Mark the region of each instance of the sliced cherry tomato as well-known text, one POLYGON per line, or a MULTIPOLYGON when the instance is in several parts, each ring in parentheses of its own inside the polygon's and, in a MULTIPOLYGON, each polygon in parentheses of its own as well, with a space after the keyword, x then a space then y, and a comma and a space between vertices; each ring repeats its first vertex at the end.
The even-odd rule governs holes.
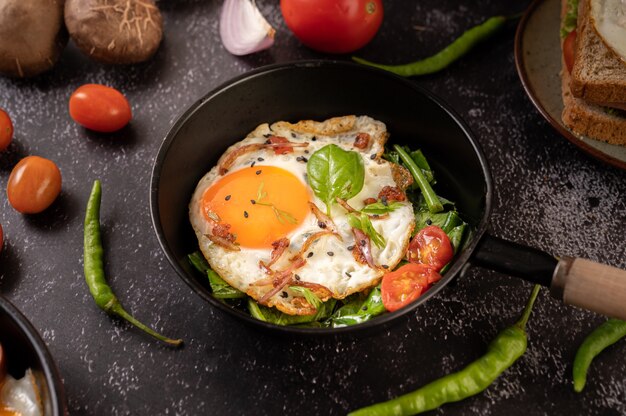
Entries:
POLYGON ((431 225, 424 228, 417 233, 411 242, 408 249, 408 261, 415 263, 419 263, 427 265, 431 267, 436 271, 440 271, 454 256, 454 252, 449 237, 439 226, 431 225))
POLYGON ((280 4, 283 16, 288 27, 300 41, 309 47, 316 50, 329 53, 348 53, 356 50, 366 45, 376 34, 382 22, 383 16, 383 7, 382 0, 281 0, 280 4))
POLYGON ((113 132, 122 128, 128 124, 132 117, 131 108, 126 98, 117 90, 107 86, 96 84, 85 84, 74 91, 69 100, 69 108, 70 116, 79 124, 88 129, 100 132, 113 132))
POLYGON ((13 127, 12 122, 8 114, 4 110, 0 109, 0 151, 3 151, 8 148, 12 140, 13 134, 13 127))
POLYGON ((392 312, 401 308, 414 301, 434 283, 441 279, 441 275, 430 267, 423 264, 409 263, 392 272, 387 273, 383 277, 381 288, 381 295, 383 304, 388 311, 392 312))
POLYGON ((7 195, 10 203, 18 212, 26 214, 33 214, 41 212, 50 206, 60 193, 62 180, 60 171, 55 163, 47 159, 36 156, 28 156, 19 161, 12 171, 9 178, 7 186, 7 195))
MULTIPOLYGON (((294 151, 292 146, 277 146, 273 148, 275 153, 275 154, 280 155, 291 153, 294 151)), ((271 144, 274 144, 289 143, 289 140, 287 138, 278 136, 272 136, 268 139, 271 144)))
POLYGON ((563 54, 567 69, 571 73, 574 63, 575 50, 576 38, 577 34, 575 30, 572 30, 565 39, 563 43, 563 54))

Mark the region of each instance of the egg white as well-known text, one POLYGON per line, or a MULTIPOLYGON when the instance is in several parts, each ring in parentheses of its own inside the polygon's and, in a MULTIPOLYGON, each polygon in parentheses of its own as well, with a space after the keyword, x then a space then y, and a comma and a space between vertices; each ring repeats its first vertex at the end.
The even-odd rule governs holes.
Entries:
POLYGON ((591 0, 591 13, 592 21, 597 32, 604 41, 606 45, 616 53, 626 65, 626 1, 622 0, 591 0))
MULTIPOLYGON (((295 124, 279 122, 272 125, 262 124, 243 140, 230 147, 226 153, 240 146, 252 143, 264 143, 268 134, 286 137, 293 142, 309 142, 308 147, 293 148, 295 152, 277 156, 272 149, 263 149, 241 155, 228 170, 228 174, 252 166, 275 166, 291 172, 310 190, 306 177, 306 163, 297 157, 309 158, 314 152, 331 143, 337 145, 346 150, 361 152, 365 170, 364 188, 347 202, 358 211, 364 206, 365 199, 377 196, 384 186, 396 187, 392 165, 381 158, 387 136, 385 125, 368 117, 349 116, 335 119, 349 124, 338 129, 346 131, 333 134, 332 129, 325 129, 325 123, 303 122, 295 124), (355 135, 363 132, 371 135, 370 146, 363 151, 353 147, 355 135)), ((342 239, 327 234, 313 243, 307 251, 306 264, 295 271, 301 282, 308 282, 324 286, 332 293, 332 297, 339 299, 377 284, 387 268, 393 268, 404 256, 414 225, 413 207, 409 201, 405 201, 386 217, 371 220, 375 229, 387 242, 381 249, 372 243, 372 255, 375 264, 382 267, 374 268, 356 261, 349 247, 355 244, 353 232, 347 220, 347 210, 334 203, 330 213, 342 239)), ((268 263, 272 249, 257 249, 241 247, 241 251, 232 251, 211 242, 205 235, 210 232, 210 227, 201 210, 202 197, 206 190, 222 177, 216 165, 199 181, 189 206, 191 223, 196 233, 201 250, 213 269, 231 285, 258 300, 272 287, 254 285, 259 281, 267 278, 267 274, 259 266, 260 261, 268 263)), ((309 213, 299 226, 286 236, 290 241, 289 248, 272 267, 273 271, 289 268, 291 258, 298 253, 309 236, 321 231, 314 213, 309 213)), ((303 313, 292 303, 296 294, 286 289, 282 297, 277 293, 266 303, 286 313, 294 314, 303 313)), ((325 211, 325 204, 311 192, 311 200, 320 210, 325 211)))

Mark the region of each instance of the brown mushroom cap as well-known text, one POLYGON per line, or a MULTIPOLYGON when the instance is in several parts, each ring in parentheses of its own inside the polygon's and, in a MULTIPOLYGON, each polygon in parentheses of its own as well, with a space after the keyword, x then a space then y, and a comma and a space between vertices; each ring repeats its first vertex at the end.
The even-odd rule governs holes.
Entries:
POLYGON ((67 42, 67 34, 63 22, 63 0, 0 0, 0 73, 11 76, 20 77, 30 77, 50 69, 56 62, 67 42))
POLYGON ((65 7, 65 22, 71 37, 79 48, 86 54, 95 60, 103 63, 122 64, 129 64, 141 62, 150 58, 156 51, 162 39, 162 15, 153 0, 66 0, 65 7))

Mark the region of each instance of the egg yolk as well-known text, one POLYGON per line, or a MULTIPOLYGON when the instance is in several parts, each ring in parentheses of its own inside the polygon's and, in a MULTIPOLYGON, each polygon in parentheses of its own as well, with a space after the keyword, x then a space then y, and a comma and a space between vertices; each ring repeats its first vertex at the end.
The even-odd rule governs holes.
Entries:
POLYGON ((235 242, 243 247, 254 248, 272 248, 272 243, 284 237, 299 226, 310 213, 309 205, 310 193, 305 184, 290 172, 284 169, 272 166, 257 166, 240 169, 223 177, 204 192, 202 203, 202 211, 208 221, 215 221, 232 226, 228 231, 236 235, 235 242))

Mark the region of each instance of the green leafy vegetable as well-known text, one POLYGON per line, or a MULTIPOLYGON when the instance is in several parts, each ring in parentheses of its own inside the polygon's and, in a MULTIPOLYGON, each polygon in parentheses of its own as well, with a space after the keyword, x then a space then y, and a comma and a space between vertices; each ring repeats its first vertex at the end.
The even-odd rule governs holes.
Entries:
POLYGON ((333 144, 325 146, 314 153, 309 159, 307 166, 308 181, 316 196, 322 200, 326 205, 327 211, 327 215, 330 215, 330 208, 332 203, 334 203, 337 197, 346 200, 350 199, 361 191, 364 181, 364 166, 362 158, 358 153, 351 151, 346 151, 333 144))
POLYGON ((386 205, 379 201, 378 202, 372 203, 362 208, 360 212, 371 215, 382 215, 393 211, 403 206, 403 204, 399 202, 391 202, 386 204, 386 205))
POLYGON ((207 274, 209 281, 213 294, 213 296, 219 299, 233 299, 246 297, 247 295, 239 290, 234 288, 221 278, 216 272, 212 270, 208 270, 207 274))
POLYGON ((400 158, 412 175, 420 189, 428 206, 430 212, 435 213, 443 211, 443 206, 441 202, 438 198, 420 167, 415 162, 404 149, 397 145, 394 145, 394 149, 398 152, 400 158))
POLYGON ((567 0, 566 11, 565 17, 563 19, 561 27, 561 37, 564 38, 568 36, 570 32, 576 29, 577 25, 578 13, 578 6, 579 0, 567 0))
POLYGON ((200 251, 195 252, 188 255, 188 259, 193 266, 202 274, 204 275, 210 270, 210 266, 200 251))
POLYGON ((356 297, 337 310, 329 320, 331 325, 335 328, 363 323, 374 317, 386 312, 386 310, 382 302, 380 285, 374 287, 364 301, 361 297, 356 297))
POLYGON ((370 218, 364 213, 360 213, 358 216, 356 213, 349 213, 347 217, 348 222, 351 227, 356 228, 364 232, 378 248, 383 248, 386 242, 382 235, 378 233, 371 222, 370 218))
MULTIPOLYGON (((421 169, 429 183, 434 184, 434 174, 429 164, 422 151, 420 150, 411 151, 408 146, 400 146, 411 158, 420 169, 421 169)), ((387 160, 392 162, 407 167, 402 161, 398 152, 394 150, 391 150, 384 153, 383 157, 387 160)), ((412 186, 413 190, 418 188, 417 183, 413 182, 412 186)))

